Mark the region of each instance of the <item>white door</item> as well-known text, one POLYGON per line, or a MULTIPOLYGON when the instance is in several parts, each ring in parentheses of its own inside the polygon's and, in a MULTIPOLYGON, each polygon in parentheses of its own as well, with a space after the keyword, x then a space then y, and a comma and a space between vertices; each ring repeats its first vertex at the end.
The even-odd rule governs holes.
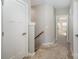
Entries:
POLYGON ((73 49, 74 53, 73 51, 74 57, 74 59, 78 59, 78 3, 79 2, 75 1, 73 3, 73 49))
POLYGON ((3 22, 3 35, 4 33, 3 38, 5 39, 2 39, 2 59, 22 59, 23 57, 28 55, 28 4, 23 2, 22 0, 18 1, 16 0, 6 0, 4 1, 3 10, 3 20, 2 18, 3 22))

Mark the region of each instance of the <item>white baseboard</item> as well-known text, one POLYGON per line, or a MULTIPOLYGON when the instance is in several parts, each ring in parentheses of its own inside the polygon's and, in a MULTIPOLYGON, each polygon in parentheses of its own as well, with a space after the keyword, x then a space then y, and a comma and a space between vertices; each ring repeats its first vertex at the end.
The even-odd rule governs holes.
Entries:
POLYGON ((34 53, 28 53, 28 56, 34 56, 35 55, 35 51, 34 53))

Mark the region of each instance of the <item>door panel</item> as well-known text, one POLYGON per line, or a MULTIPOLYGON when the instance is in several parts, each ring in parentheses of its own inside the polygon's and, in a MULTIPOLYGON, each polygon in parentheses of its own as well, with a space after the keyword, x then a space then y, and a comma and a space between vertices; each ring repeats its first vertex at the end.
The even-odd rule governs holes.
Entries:
MULTIPOLYGON (((7 0, 4 2, 3 11, 3 27, 4 31, 3 29, 4 35, 4 39, 1 41, 3 41, 2 46, 3 46, 2 51, 3 49, 2 56, 3 54, 2 59, 12 59, 10 58, 15 59, 22 59, 23 57, 28 55, 28 5, 24 5, 20 3, 15 0, 7 0)), ((20 1, 21 3, 21 0, 20 1)))
POLYGON ((74 1, 73 4, 73 47, 74 53, 73 51, 74 57, 74 59, 78 59, 78 36, 77 38, 78 30, 78 1, 74 1))

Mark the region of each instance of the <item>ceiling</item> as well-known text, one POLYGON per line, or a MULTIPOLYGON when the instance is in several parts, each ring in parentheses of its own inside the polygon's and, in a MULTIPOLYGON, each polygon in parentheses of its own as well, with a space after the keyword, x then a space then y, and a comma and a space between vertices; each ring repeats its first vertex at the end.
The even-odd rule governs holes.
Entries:
POLYGON ((31 0, 31 4, 32 6, 40 4, 50 4, 57 8, 59 8, 68 7, 70 4, 71 0, 31 0))

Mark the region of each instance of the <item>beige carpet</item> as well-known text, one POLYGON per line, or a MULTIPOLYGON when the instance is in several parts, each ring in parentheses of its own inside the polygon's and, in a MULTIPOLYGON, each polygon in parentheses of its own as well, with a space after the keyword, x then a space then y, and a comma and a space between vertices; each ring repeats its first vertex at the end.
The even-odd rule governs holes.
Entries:
POLYGON ((70 59, 68 55, 70 55, 68 53, 68 49, 65 47, 59 44, 52 44, 54 45, 42 46, 41 46, 39 50, 38 50, 34 56, 25 58, 26 59, 70 59))

